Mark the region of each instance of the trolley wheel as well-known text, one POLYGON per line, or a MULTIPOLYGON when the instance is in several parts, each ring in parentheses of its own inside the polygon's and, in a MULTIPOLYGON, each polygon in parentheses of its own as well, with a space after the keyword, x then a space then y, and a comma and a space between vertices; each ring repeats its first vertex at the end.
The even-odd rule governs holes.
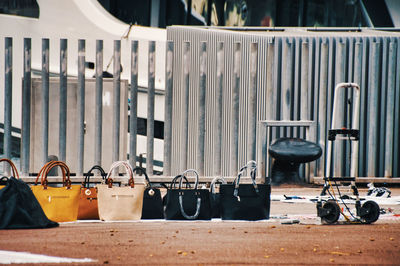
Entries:
POLYGON ((376 202, 372 201, 367 201, 362 205, 361 209, 363 209, 363 215, 360 216, 361 220, 365 223, 369 224, 374 222, 378 220, 380 213, 380 208, 378 204, 376 202))
POLYGON ((321 217, 322 222, 329 224, 335 223, 339 219, 340 213, 340 208, 335 200, 329 200, 321 207, 326 210, 326 214, 322 216, 321 217))

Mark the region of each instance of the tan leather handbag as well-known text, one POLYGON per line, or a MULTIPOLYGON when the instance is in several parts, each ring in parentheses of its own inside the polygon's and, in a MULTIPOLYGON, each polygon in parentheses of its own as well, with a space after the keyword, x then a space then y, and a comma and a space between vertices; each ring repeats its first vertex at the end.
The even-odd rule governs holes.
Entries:
POLYGON ((133 171, 129 163, 125 161, 118 161, 113 163, 107 176, 107 184, 97 185, 98 209, 100 219, 105 221, 126 220, 137 220, 141 219, 143 202, 143 196, 145 188, 144 184, 134 184, 133 171), (126 174, 129 179, 128 186, 118 187, 113 185, 113 180, 111 177, 114 169, 117 169, 121 166, 125 166, 126 174))

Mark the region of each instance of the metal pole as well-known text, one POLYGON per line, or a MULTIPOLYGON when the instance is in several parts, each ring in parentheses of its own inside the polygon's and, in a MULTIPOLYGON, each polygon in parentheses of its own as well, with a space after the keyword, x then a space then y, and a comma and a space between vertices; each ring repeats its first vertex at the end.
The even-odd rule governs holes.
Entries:
POLYGON ((147 102, 148 100, 147 111, 147 151, 146 166, 146 170, 148 175, 153 175, 154 146, 154 114, 155 108, 154 104, 155 100, 155 62, 155 41, 150 41, 149 44, 148 80, 148 95, 147 102))
POLYGON ((367 138, 368 142, 367 147, 367 160, 368 168, 367 175, 371 177, 375 177, 377 173, 377 154, 378 132, 377 128, 378 122, 378 107, 379 85, 380 61, 380 50, 381 44, 374 42, 371 46, 371 57, 370 61, 371 67, 368 96, 368 116, 367 131, 368 135, 367 138))
MULTIPOLYGON (((346 44, 341 42, 337 43, 337 51, 336 60, 337 62, 335 71, 336 73, 336 84, 340 83, 345 82, 345 74, 346 64, 345 66, 346 58, 346 44)), ((334 145, 334 162, 333 160, 334 168, 333 166, 334 172, 334 176, 343 176, 344 166, 345 166, 344 161, 344 142, 338 140, 334 145)), ((336 109, 339 113, 334 115, 338 118, 334 120, 335 129, 339 129, 346 126, 344 120, 344 116, 346 108, 345 101, 345 94, 346 90, 342 90, 334 91, 340 95, 334 97, 338 99, 336 109)))
POLYGON ((84 158, 84 139, 85 129, 84 131, 85 123, 85 40, 80 39, 78 42, 78 97, 77 101, 78 115, 78 146, 77 163, 78 169, 77 167, 77 172, 79 176, 83 176, 84 158))
MULTIPOLYGON (((360 42, 356 42, 355 44, 354 55, 355 59, 354 68, 354 81, 355 83, 360 85, 361 88, 362 80, 362 70, 363 66, 362 61, 363 61, 362 56, 362 43, 360 42)), ((362 143, 361 139, 362 135, 360 133, 360 139, 359 141, 355 141, 354 144, 356 148, 352 151, 357 158, 357 160, 355 160, 355 164, 354 166, 352 165, 351 169, 355 169, 353 175, 351 172, 351 176, 357 177, 358 175, 359 163, 359 143, 362 143)), ((360 104, 361 102, 361 98, 365 94, 365 90, 363 91, 359 90, 360 104)), ((353 98, 354 100, 356 96, 356 92, 353 88, 353 98)), ((361 131, 360 123, 359 122, 358 129, 361 131)), ((360 110, 358 110, 358 114, 360 114, 360 110)), ((360 117, 358 117, 359 121, 360 122, 360 117)), ((353 156, 352 154, 352 158, 353 160, 353 156)), ((353 127, 354 129, 354 124, 353 127)))
POLYGON ((224 70, 224 43, 219 41, 217 50, 217 77, 216 100, 216 111, 215 118, 216 138, 214 148, 214 172, 215 176, 221 176, 222 172, 221 168, 222 160, 222 117, 223 107, 222 109, 223 101, 223 92, 224 70))
POLYGON ((95 165, 101 165, 102 159, 101 161, 102 153, 102 118, 103 104, 102 100, 103 92, 103 40, 96 40, 96 73, 95 71, 96 78, 96 82, 95 105, 95 143, 94 147, 95 159, 95 165))
POLYGON ((395 81, 396 73, 396 64, 397 44, 394 42, 389 42, 389 57, 388 76, 387 99, 387 109, 386 126, 385 149, 385 158, 384 177, 393 177, 393 154, 394 124, 395 102, 395 91, 396 79, 395 81))
POLYGON ((43 165, 47 162, 48 158, 48 148, 49 114, 49 39, 42 39, 42 71, 41 75, 42 81, 42 146, 42 163, 43 165))
POLYGON ((165 112, 164 117, 165 115, 164 122, 164 160, 163 171, 164 175, 169 176, 171 175, 171 158, 172 154, 171 150, 172 146, 172 104, 173 82, 173 65, 174 47, 174 43, 171 41, 167 41, 166 68, 166 74, 165 97, 165 112))
POLYGON ((136 165, 137 141, 137 108, 138 86, 138 41, 136 40, 131 42, 131 79, 130 102, 130 124, 129 122, 130 127, 129 132, 130 130, 130 139, 129 152, 130 156, 129 159, 131 165, 135 167, 136 165))
POLYGON ((234 79, 232 101, 232 123, 231 152, 231 168, 230 175, 235 176, 238 171, 238 164, 239 144, 238 146, 239 140, 239 99, 241 63, 241 42, 234 42, 234 79))
POLYGON ((27 176, 29 173, 30 151, 30 120, 31 98, 31 38, 24 38, 24 75, 22 97, 22 124, 21 141, 22 139, 21 148, 21 165, 22 175, 27 176))
POLYGON ((199 111, 198 120, 199 118, 198 125, 197 162, 197 166, 198 172, 200 176, 204 176, 205 172, 204 170, 205 160, 204 156, 205 146, 205 114, 206 92, 207 70, 207 42, 201 42, 200 55, 200 63, 199 86, 199 106, 198 104, 199 111))
MULTIPOLYGON (((114 88, 113 95, 113 125, 112 138, 113 142, 112 151, 112 158, 113 162, 118 161, 119 159, 119 153, 120 119, 120 78, 121 66, 120 62, 121 42, 120 40, 114 40, 114 44, 113 67, 114 65, 113 74, 113 90, 114 88)), ((115 171, 116 174, 119 171, 115 171)))
POLYGON ((186 171, 187 167, 187 160, 188 138, 188 110, 189 110, 188 106, 189 102, 190 70, 190 42, 185 41, 183 45, 183 64, 184 80, 183 84, 184 86, 183 90, 182 115, 182 120, 183 124, 182 129, 182 138, 183 144, 182 142, 181 159, 181 168, 186 171))
POLYGON ((67 96, 68 98, 67 91, 67 39, 61 39, 60 42, 60 100, 59 133, 59 160, 66 162, 66 137, 67 115, 67 96))
POLYGON ((281 108, 282 120, 290 120, 291 108, 291 103, 292 93, 291 89, 292 85, 292 43, 288 41, 284 41, 283 48, 283 67, 282 71, 284 76, 282 80, 281 94, 281 98, 282 106, 281 108))
POLYGON ((248 119, 248 135, 247 160, 256 160, 256 132, 257 124, 256 126, 257 120, 257 77, 258 55, 258 43, 251 43, 250 52, 250 81, 249 96, 248 119))
MULTIPOLYGON (((309 46, 308 42, 302 42, 301 47, 301 77, 300 100, 300 120, 309 120, 310 116, 310 106, 308 101, 309 97, 309 84, 308 80, 309 76, 309 46)), ((303 173, 305 172, 305 182, 310 183, 312 177, 314 176, 315 162, 310 162, 312 163, 305 164, 305 169, 303 173)), ((314 141, 316 140, 309 138, 312 136, 308 135, 305 137, 314 141)))
POLYGON ((327 109, 326 105, 327 103, 328 81, 328 63, 329 47, 327 42, 323 42, 321 45, 321 52, 320 75, 319 88, 318 111, 318 136, 319 144, 323 151, 321 157, 318 162, 319 166, 318 167, 318 171, 317 175, 322 177, 325 173, 326 146, 327 118, 326 120, 327 113, 327 109))
MULTIPOLYGON (((4 154, 5 158, 11 159, 12 149, 12 141, 11 137, 12 125, 12 75, 13 70, 12 53, 13 39, 10 37, 6 37, 5 40, 5 84, 4 107, 4 154)), ((10 174, 10 168, 8 164, 4 164, 4 171, 8 177, 10 174)))

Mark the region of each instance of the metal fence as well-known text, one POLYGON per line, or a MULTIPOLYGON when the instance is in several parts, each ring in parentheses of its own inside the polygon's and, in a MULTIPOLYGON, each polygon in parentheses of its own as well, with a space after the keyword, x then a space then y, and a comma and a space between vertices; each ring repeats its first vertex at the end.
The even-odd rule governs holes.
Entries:
MULTIPOLYGON (((167 29, 167 38, 175 43, 172 147, 173 173, 192 167, 197 168, 206 175, 233 175, 247 160, 254 159, 260 160, 261 152, 255 148, 260 146, 260 120, 313 120, 317 122, 316 142, 320 144, 324 151, 323 155, 316 165, 314 175, 324 176, 327 141, 327 130, 331 128, 331 121, 334 86, 340 82, 355 82, 361 85, 360 144, 358 154, 358 176, 379 177, 395 177, 400 175, 399 117, 400 113, 400 29, 300 28, 219 28, 174 26, 167 29)), ((350 167, 346 162, 350 146, 344 142, 335 146, 334 158, 331 169, 334 175, 349 175, 350 167)), ((338 106, 341 113, 334 127, 351 127, 344 100, 353 96, 342 94, 343 103, 338 106)), ((303 132, 280 129, 274 137, 288 134, 302 137, 303 132)))
MULTIPOLYGON (((318 122, 314 141, 320 144, 325 153, 313 168, 312 175, 323 176, 325 167, 327 132, 330 128, 333 92, 336 82, 354 82, 361 85, 361 103, 359 159, 358 176, 399 177, 400 144, 399 140, 400 126, 400 31, 354 29, 224 28, 184 27, 174 26, 168 28, 165 58, 155 58, 155 42, 148 42, 147 135, 146 169, 149 175, 153 175, 154 149, 154 97, 155 64, 165 64, 165 95, 163 167, 163 176, 171 176, 189 168, 197 168, 202 176, 234 176, 240 166, 250 159, 261 160, 260 120, 312 120, 318 122)), ((25 38, 24 43, 24 65, 21 108, 22 120, 21 145, 21 169, 23 175, 29 175, 31 108, 31 39, 25 38)), ((77 89, 77 153, 74 157, 77 167, 71 170, 80 176, 84 171, 82 163, 87 148, 84 143, 85 87, 85 40, 79 40, 77 89)), ((127 151, 132 164, 136 166, 137 137, 138 73, 138 41, 132 41, 130 55, 130 133, 127 151)), ((95 142, 93 163, 101 165, 103 138, 101 132, 104 125, 102 117, 103 61, 102 57, 103 41, 97 40, 96 45, 95 81, 95 142)), ((112 160, 127 159, 120 156, 120 104, 121 44, 117 39, 114 43, 113 95, 112 138, 108 140, 112 142, 112 160)), ((11 157, 11 145, 12 75, 13 71, 12 38, 5 38, 4 129, 4 157, 11 157)), ((66 55, 68 40, 60 40, 60 82, 59 159, 66 160, 66 120, 65 116, 67 76, 66 69, 66 55)), ((42 119, 43 160, 47 159, 48 139, 48 103, 49 77, 48 60, 49 54, 48 39, 42 39, 42 119)), ((350 167, 345 163, 349 145, 343 144, 336 147, 332 170, 335 175, 348 175, 350 167)), ((281 128, 272 134, 272 138, 285 135, 304 136, 304 131, 281 128)), ((344 110, 335 125, 346 126, 350 120, 344 110)), ((352 95, 341 95, 343 99, 352 98, 352 95)), ((345 110, 344 105, 338 108, 345 110)))

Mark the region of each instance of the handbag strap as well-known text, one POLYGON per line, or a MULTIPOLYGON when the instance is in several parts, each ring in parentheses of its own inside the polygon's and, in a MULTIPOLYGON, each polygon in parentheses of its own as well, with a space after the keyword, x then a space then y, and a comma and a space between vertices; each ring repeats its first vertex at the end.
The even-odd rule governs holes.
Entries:
POLYGON ((234 193, 233 193, 236 198, 240 201, 240 197, 238 195, 239 185, 240 183, 240 179, 246 169, 251 169, 250 175, 254 189, 255 189, 256 193, 259 193, 259 191, 258 187, 256 183, 256 177, 257 163, 254 161, 249 161, 246 165, 241 168, 237 176, 234 181, 235 185, 234 193))
POLYGON ((98 165, 94 165, 85 175, 85 178, 83 183, 82 186, 83 187, 89 188, 90 180, 90 175, 94 170, 98 170, 100 173, 102 177, 102 178, 104 182, 107 175, 102 167, 98 165))
POLYGON ((180 210, 183 217, 189 220, 193 220, 197 218, 199 218, 198 217, 200 213, 201 201, 200 194, 197 195, 196 210, 195 214, 194 215, 190 215, 186 214, 186 213, 183 206, 183 196, 184 192, 179 192, 179 200, 180 210))
POLYGON ((48 182, 47 177, 51 169, 57 166, 61 167, 63 179, 63 186, 66 186, 69 190, 71 187, 70 172, 69 168, 64 162, 60 161, 50 161, 43 166, 38 175, 35 183, 36 185, 40 176, 41 178, 41 185, 45 188, 43 189, 47 189, 48 182))
POLYGON ((11 167, 13 176, 18 179, 19 179, 19 174, 15 165, 11 160, 6 158, 2 158, 1 160, 0 158, 0 162, 7 162, 11 167))
MULTIPOLYGON (((176 183, 178 179, 182 178, 182 177, 181 173, 180 175, 175 176, 171 182, 170 184, 170 188, 168 189, 175 189, 176 183)), ((191 186, 186 176, 183 176, 183 180, 184 179, 186 184, 186 188, 191 188, 191 186)))
POLYGON ((135 173, 139 171, 140 173, 144 174, 146 182, 149 188, 153 188, 153 187, 149 178, 145 170, 141 167, 137 166, 138 167, 133 168, 132 172, 135 173))
POLYGON ((222 177, 215 177, 212 181, 210 185, 210 190, 212 194, 215 194, 215 185, 217 182, 221 182, 223 184, 227 184, 226 180, 222 177))
POLYGON ((110 169, 106 178, 106 182, 107 182, 109 188, 112 188, 113 181, 111 177, 113 170, 119 168, 120 166, 124 166, 127 174, 129 177, 128 183, 131 187, 132 188, 134 187, 134 183, 132 166, 130 165, 128 161, 116 161, 111 165, 110 169))
POLYGON ((191 172, 195 174, 196 178, 195 185, 194 184, 194 189, 197 190, 198 185, 199 181, 199 177, 198 172, 194 169, 187 169, 189 170, 185 170, 182 174, 182 178, 181 176, 179 184, 179 189, 183 188, 182 187, 183 177, 186 177, 187 173, 190 173, 191 172))

